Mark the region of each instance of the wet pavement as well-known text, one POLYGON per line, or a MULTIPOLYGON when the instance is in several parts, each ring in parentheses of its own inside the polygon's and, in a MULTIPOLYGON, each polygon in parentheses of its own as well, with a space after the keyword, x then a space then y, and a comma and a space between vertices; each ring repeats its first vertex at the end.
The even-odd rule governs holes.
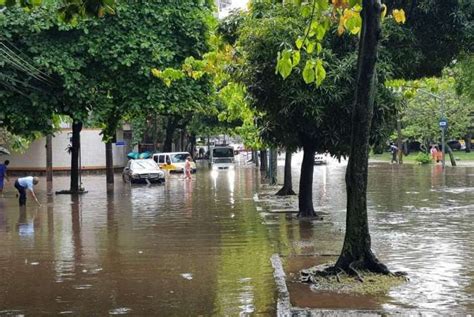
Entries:
MULTIPOLYGON (((330 262, 339 251, 342 242, 345 216, 344 165, 333 162, 326 166, 315 166, 314 197, 316 209, 327 214, 323 221, 302 223, 284 214, 263 217, 253 199, 255 193, 262 190, 259 173, 251 166, 240 166, 234 171, 209 172, 203 165, 191 182, 182 180, 180 175, 172 175, 164 185, 125 185, 117 174, 114 191, 107 193, 104 176, 84 176, 83 181, 88 193, 75 200, 68 196, 46 196, 46 187, 42 182, 37 191, 44 206, 38 209, 30 201, 26 212, 20 212, 11 185, 6 192, 6 198, 0 200, 0 313, 35 315, 46 314, 97 315, 117 314, 173 316, 221 316, 254 315, 271 316, 276 314, 276 291, 270 260, 272 253, 282 254, 287 270, 293 270, 322 260, 313 254, 324 255, 330 262), (296 255, 307 260, 296 262, 288 261, 296 255)), ((444 176, 438 166, 371 164, 369 191, 369 213, 374 251, 391 269, 407 271, 411 281, 393 290, 383 298, 354 299, 360 304, 351 306, 352 298, 311 293, 305 285, 295 285, 293 300, 305 305, 323 308, 357 308, 382 309, 389 312, 407 309, 453 313, 474 312, 474 234, 472 230, 474 219, 474 167, 447 168, 444 176)), ((68 177, 55 177, 54 190, 67 189, 68 177)))

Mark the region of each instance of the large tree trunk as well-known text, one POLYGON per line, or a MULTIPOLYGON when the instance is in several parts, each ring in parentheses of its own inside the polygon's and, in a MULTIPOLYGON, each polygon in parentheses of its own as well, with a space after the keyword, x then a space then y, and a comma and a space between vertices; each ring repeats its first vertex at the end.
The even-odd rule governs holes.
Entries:
POLYGON ((448 154, 450 159, 451 165, 452 167, 457 166, 453 152, 450 146, 446 143, 445 144, 445 150, 448 154))
POLYGON ((113 184, 114 182, 114 173, 113 160, 112 141, 110 140, 105 143, 106 165, 106 183, 109 184, 113 184))
POLYGON ((177 121, 173 118, 169 117, 167 122, 165 140, 163 148, 163 152, 172 152, 172 145, 174 133, 176 129, 177 125, 177 121))
POLYGON ((152 129, 153 129, 152 133, 153 147, 153 151, 155 154, 158 150, 157 146, 158 140, 158 118, 157 114, 154 114, 153 117, 153 125, 152 129))
POLYGON ((258 151, 252 151, 255 164, 256 167, 259 167, 259 158, 258 151))
POLYGON ((358 66, 358 74, 352 118, 351 147, 346 174, 347 202, 346 230, 343 248, 335 266, 353 274, 359 268, 379 273, 390 273, 385 265, 379 262, 371 250, 371 241, 368 224, 367 205, 368 152, 369 146, 369 135, 373 113, 376 77, 375 68, 377 57, 377 46, 381 34, 380 25, 381 5, 380 0, 363 0, 363 9, 361 13, 363 23, 359 45, 358 66))
POLYGON ((80 166, 80 133, 82 129, 82 122, 73 120, 72 131, 72 139, 71 158, 71 162, 70 189, 71 193, 78 193, 80 188, 79 172, 80 166))
POLYGON ((271 148, 269 154, 269 176, 269 181, 270 185, 277 185, 277 152, 276 148, 271 148))
POLYGON ((46 170, 47 190, 48 194, 52 193, 53 172, 53 161, 52 140, 52 136, 53 135, 49 134, 46 137, 46 170))
POLYGON ((304 151, 303 160, 301 167, 300 183, 299 196, 299 208, 298 217, 315 217, 316 215, 314 210, 312 197, 313 191, 313 181, 314 161, 315 151, 313 147, 308 145, 304 145, 303 148, 304 151))
POLYGON ((292 153, 290 150, 286 149, 285 158, 284 179, 284 184, 282 188, 276 193, 276 195, 281 196, 292 195, 296 195, 292 187, 292 175, 291 171, 292 165, 291 167, 292 161, 292 153))
POLYGON ((471 152, 472 140, 472 133, 468 133, 468 135, 467 133, 464 139, 465 141, 465 147, 466 145, 465 151, 466 153, 470 153, 471 152))
POLYGON ((261 160, 260 165, 260 170, 266 172, 267 170, 268 165, 267 150, 265 149, 260 151, 260 156, 261 160))
POLYGON ((190 152, 191 156, 193 159, 194 160, 197 158, 195 156, 196 152, 196 135, 194 134, 192 134, 190 138, 190 152))
POLYGON ((399 164, 403 164, 403 153, 404 155, 403 149, 401 126, 401 120, 398 114, 397 123, 397 144, 398 150, 397 154, 398 156, 398 162, 399 164))

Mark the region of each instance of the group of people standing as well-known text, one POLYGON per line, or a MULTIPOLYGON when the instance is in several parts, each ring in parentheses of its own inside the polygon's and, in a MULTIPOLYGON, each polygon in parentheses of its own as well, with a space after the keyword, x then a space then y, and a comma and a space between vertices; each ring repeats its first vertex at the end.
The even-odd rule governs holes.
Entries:
MULTIPOLYGON (((39 206, 41 205, 35 194, 34 189, 34 185, 37 185, 39 182, 39 177, 27 176, 16 179, 14 186, 18 190, 19 204, 21 206, 25 206, 27 199, 27 192, 29 192, 32 197, 39 206)), ((3 197, 3 193, 5 181, 9 182, 10 180, 7 174, 7 168, 10 162, 7 160, 2 164, 0 164, 0 196, 3 197)))

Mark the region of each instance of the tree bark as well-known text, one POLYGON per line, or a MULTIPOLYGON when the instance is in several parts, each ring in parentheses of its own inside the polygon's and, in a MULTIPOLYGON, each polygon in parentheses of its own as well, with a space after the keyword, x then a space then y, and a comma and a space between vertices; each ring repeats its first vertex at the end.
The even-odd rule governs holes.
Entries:
POLYGON ((276 148, 271 148, 269 154, 270 154, 269 159, 269 181, 270 185, 277 185, 277 152, 276 148))
POLYGON ((258 151, 254 151, 252 152, 253 154, 255 165, 257 167, 259 167, 259 158, 258 151))
POLYGON ((284 179, 284 184, 282 188, 276 193, 276 195, 281 196, 292 195, 296 195, 292 187, 292 178, 291 167, 292 161, 292 152, 287 149, 286 148, 285 158, 284 179))
POLYGON ((450 146, 446 143, 445 144, 445 149, 449 156, 451 164, 452 167, 457 166, 453 152, 450 146))
POLYGON ((153 152, 156 153, 158 149, 157 150, 158 136, 158 119, 157 114, 154 114, 153 117, 153 125, 152 129, 153 129, 152 133, 153 145, 153 152))
POLYGON ((106 165, 106 183, 109 184, 113 184, 114 182, 114 173, 113 160, 112 141, 108 141, 105 143, 106 165))
POLYGON ((470 153, 471 152, 472 140, 472 133, 468 133, 468 135, 467 133, 464 139, 465 141, 465 147, 466 145, 465 151, 466 153, 470 153))
POLYGON ((352 116, 351 145, 349 160, 346 172, 347 204, 346 227, 345 239, 341 253, 336 263, 336 267, 355 274, 355 269, 360 268, 374 272, 388 274, 389 270, 384 264, 380 263, 371 250, 371 239, 369 231, 367 209, 367 190, 369 135, 373 113, 376 76, 375 68, 377 57, 377 47, 381 32, 380 27, 381 5, 380 0, 363 0, 362 21, 362 27, 359 45, 357 82, 352 116))
POLYGON ((49 134, 46 137, 46 172, 47 188, 47 192, 48 194, 52 194, 53 184, 53 161, 52 140, 52 136, 53 135, 49 134))
POLYGON ((261 162, 260 163, 260 171, 265 171, 266 173, 268 165, 267 150, 265 149, 266 150, 261 150, 260 153, 261 162))
POLYGON ((190 152, 191 156, 193 159, 194 160, 196 159, 195 155, 196 151, 196 135, 194 134, 192 134, 190 138, 190 152))
POLYGON ((175 119, 170 117, 168 120, 166 128, 166 132, 164 145, 163 148, 163 152, 172 152, 172 145, 174 133, 176 129, 177 123, 175 119))
POLYGON ((398 158, 398 162, 399 164, 403 164, 403 149, 401 126, 401 120, 399 115, 398 114, 397 123, 397 138, 398 158))
POLYGON ((315 217, 316 215, 314 210, 312 197, 313 191, 313 182, 314 162, 315 150, 312 146, 304 145, 303 148, 304 151, 303 160, 301 167, 300 183, 299 196, 299 208, 298 217, 315 217))
POLYGON ((53 135, 49 134, 46 137, 46 178, 47 182, 52 182, 53 180, 53 160, 52 141, 52 136, 53 135))
POLYGON ((80 143, 81 145, 80 137, 80 133, 82 129, 82 122, 73 120, 72 131, 72 137, 71 160, 71 166, 70 185, 70 189, 71 193, 78 193, 80 189, 79 171, 80 167, 80 163, 79 159, 80 155, 80 143))

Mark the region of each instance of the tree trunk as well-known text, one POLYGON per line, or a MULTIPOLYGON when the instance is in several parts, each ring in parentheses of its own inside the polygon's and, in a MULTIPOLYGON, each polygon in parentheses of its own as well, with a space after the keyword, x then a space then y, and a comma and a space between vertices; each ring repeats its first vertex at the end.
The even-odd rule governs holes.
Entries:
POLYGON ((260 171, 265 171, 266 173, 268 165, 267 150, 265 149, 266 150, 261 150, 260 153, 261 162, 260 167, 260 171))
POLYGON ((196 151, 196 135, 194 134, 192 134, 190 138, 190 152, 191 156, 193 159, 194 160, 196 159, 195 155, 196 151))
POLYGON ((71 193, 78 193, 80 188, 79 171, 80 167, 80 163, 79 159, 80 155, 80 133, 82 129, 82 122, 73 120, 72 131, 72 139, 71 158, 71 162, 70 189, 71 193))
POLYGON ((399 164, 403 164, 403 144, 402 139, 401 124, 401 120, 398 114, 397 123, 397 138, 398 158, 398 162, 399 164))
POLYGON ((271 148, 269 154, 270 154, 269 161, 269 181, 270 185, 277 185, 277 152, 276 148, 271 148))
POLYGON ((451 164, 452 167, 457 166, 452 149, 451 148, 446 142, 445 145, 445 149, 449 156, 451 164))
POLYGON ((387 274, 390 272, 385 265, 379 262, 371 250, 371 240, 369 232, 367 210, 367 190, 369 135, 373 113, 376 77, 375 68, 377 57, 377 47, 381 32, 380 27, 381 5, 380 0, 363 0, 361 39, 359 43, 358 72, 356 90, 352 116, 351 147, 346 174, 347 202, 346 230, 343 248, 335 266, 348 272, 356 274, 356 269, 360 268, 374 272, 387 274))
POLYGON ((153 145, 153 152, 156 153, 158 149, 157 150, 158 136, 158 119, 157 114, 154 114, 153 117, 153 129, 152 133, 153 145))
POLYGON ((465 147, 466 145, 465 151, 466 153, 470 153, 471 152, 472 140, 472 133, 468 133, 468 135, 467 133, 464 139, 465 141, 465 147))
POLYGON ((292 175, 291 171, 292 165, 291 167, 292 161, 292 152, 287 149, 286 148, 285 158, 284 179, 284 184, 282 188, 276 193, 276 195, 281 196, 292 195, 296 195, 292 187, 292 175))
POLYGON ((180 151, 186 151, 185 143, 186 133, 185 129, 181 129, 180 134, 180 151))
POLYGON ((168 118, 167 126, 166 127, 166 131, 165 140, 163 148, 163 152, 172 152, 172 145, 174 133, 176 129, 177 123, 173 118, 168 118))
POLYGON ((254 151, 252 152, 253 154, 255 165, 257 167, 259 167, 259 158, 258 151, 254 151))
POLYGON ((53 160, 52 141, 52 136, 53 135, 49 134, 46 137, 46 178, 47 182, 52 182, 53 180, 53 160))
POLYGON ((113 160, 112 141, 110 140, 105 143, 106 165, 106 183, 109 184, 113 184, 114 182, 114 173, 113 160))
POLYGON ((50 194, 52 193, 53 183, 53 161, 52 140, 52 136, 53 135, 49 134, 46 137, 46 171, 47 189, 47 193, 50 194))
POLYGON ((304 151, 303 160, 301 167, 300 183, 299 196, 299 208, 298 217, 315 217, 316 215, 314 210, 312 197, 313 191, 313 181, 314 161, 315 151, 312 146, 304 145, 303 148, 304 151))

